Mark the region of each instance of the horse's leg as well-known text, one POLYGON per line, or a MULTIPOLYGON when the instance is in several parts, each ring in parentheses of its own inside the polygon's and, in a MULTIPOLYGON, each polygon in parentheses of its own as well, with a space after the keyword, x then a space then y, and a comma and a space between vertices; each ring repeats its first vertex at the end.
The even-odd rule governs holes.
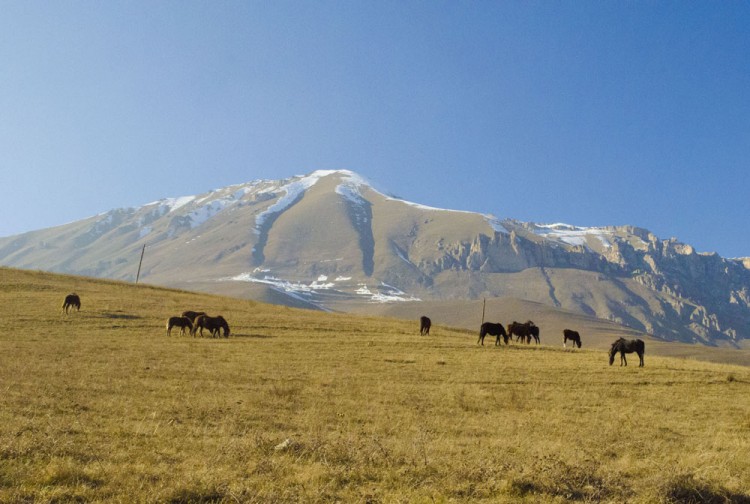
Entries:
POLYGON ((626 357, 625 352, 621 352, 621 366, 622 366, 624 362, 624 366, 627 366, 627 361, 626 357))
POLYGON ((644 358, 643 353, 639 353, 638 356, 639 354, 640 363, 639 367, 644 367, 644 358))

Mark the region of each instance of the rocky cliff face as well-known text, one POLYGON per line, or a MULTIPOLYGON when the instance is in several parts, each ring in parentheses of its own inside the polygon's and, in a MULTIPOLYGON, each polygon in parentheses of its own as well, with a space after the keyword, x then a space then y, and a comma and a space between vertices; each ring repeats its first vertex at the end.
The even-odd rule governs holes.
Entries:
MULTIPOLYGON (((554 270, 564 269, 591 272, 613 284, 620 283, 622 289, 633 290, 632 283, 642 286, 659 299, 660 310, 648 310, 640 316, 636 328, 662 337, 707 342, 719 340, 735 342, 749 336, 746 329, 750 320, 750 271, 747 259, 725 259, 715 254, 699 254, 690 246, 673 239, 663 240, 643 229, 628 226, 587 229, 565 226, 565 232, 550 238, 546 233, 538 234, 538 225, 509 220, 502 222, 508 233, 497 232, 491 236, 480 234, 470 241, 447 243, 440 241, 434 245, 442 253, 436 259, 422 260, 416 266, 428 277, 435 277, 447 270, 483 273, 519 273, 527 269, 554 270), (600 240, 596 246, 589 246, 583 238, 587 234, 600 240)), ((587 312, 579 306, 567 304, 550 296, 546 301, 561 307, 587 312)), ((587 313, 619 321, 614 311, 587 313)), ((490 291, 488 295, 503 295, 502 291, 490 291)))
POLYGON ((562 224, 541 225, 477 214, 424 207, 382 194, 353 172, 323 172, 277 181, 256 181, 190 197, 166 199, 137 208, 119 209, 71 224, 0 239, 0 265, 133 280, 142 247, 148 248, 140 280, 156 284, 187 286, 199 281, 220 293, 231 284, 235 295, 238 281, 258 283, 324 307, 344 310, 353 303, 392 302, 420 299, 459 299, 489 297, 517 297, 615 321, 666 339, 735 345, 750 337, 750 259, 726 259, 714 254, 699 253, 674 239, 661 239, 644 229, 631 226, 584 228, 562 224))

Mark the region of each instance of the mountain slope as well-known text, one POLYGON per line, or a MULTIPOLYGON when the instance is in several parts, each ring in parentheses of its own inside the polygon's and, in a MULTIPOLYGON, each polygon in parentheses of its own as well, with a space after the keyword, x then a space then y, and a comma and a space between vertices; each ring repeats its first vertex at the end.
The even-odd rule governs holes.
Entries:
POLYGON ((253 181, 194 196, 165 199, 136 208, 117 209, 78 222, 0 239, 0 265, 128 280, 134 280, 142 247, 147 246, 140 279, 148 283, 223 292, 249 297, 273 295, 274 301, 346 311, 365 303, 398 302, 421 300, 465 300, 502 297, 523 299, 622 324, 664 339, 742 347, 750 337, 750 261, 725 259, 715 254, 701 254, 674 239, 662 240, 646 230, 630 226, 583 228, 563 224, 541 225, 468 212, 431 208, 388 196, 351 171, 321 171, 277 181, 253 181))

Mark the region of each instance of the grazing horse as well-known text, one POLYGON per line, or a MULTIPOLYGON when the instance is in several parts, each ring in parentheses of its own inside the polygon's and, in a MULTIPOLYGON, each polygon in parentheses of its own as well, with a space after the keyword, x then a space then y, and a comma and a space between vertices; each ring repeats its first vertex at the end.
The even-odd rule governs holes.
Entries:
POLYGON ((62 305, 62 309, 64 313, 68 313, 69 309, 74 308, 78 311, 80 311, 81 303, 80 298, 76 293, 71 293, 66 296, 62 305))
POLYGON ((423 335, 429 335, 429 333, 431 326, 431 319, 425 316, 421 316, 420 319, 420 334, 423 335))
POLYGON ((533 337, 537 344, 540 344, 539 329, 532 321, 528 321, 525 323, 520 323, 515 321, 508 325, 508 332, 510 339, 515 334, 517 337, 517 341, 522 341, 525 339, 527 344, 530 344, 533 337))
POLYGON ((529 344, 530 342, 530 337, 533 337, 535 341, 535 344, 540 344, 540 329, 533 322, 529 321, 526 323, 529 327, 529 337, 527 337, 528 341, 529 344))
POLYGON ((614 361, 615 356, 619 351, 621 358, 621 366, 627 366, 627 362, 625 354, 634 352, 638 353, 640 361, 639 367, 644 367, 645 342, 641 339, 627 340, 623 338, 618 338, 611 346, 609 353, 609 364, 612 365, 614 361))
POLYGON ((484 344, 484 339, 487 334, 491 335, 496 336, 496 340, 495 344, 496 346, 500 344, 500 337, 502 336, 506 345, 508 344, 508 339, 509 337, 501 323, 494 323, 486 322, 481 325, 479 336, 478 343, 484 344))
POLYGON ((182 317, 186 317, 192 322, 190 323, 194 323, 196 318, 201 315, 206 315, 206 313, 204 312, 188 311, 186 311, 182 313, 182 317))
POLYGON ((229 325, 221 315, 214 317, 206 315, 199 315, 195 320, 191 333, 194 338, 197 332, 200 328, 200 336, 202 337, 204 328, 208 330, 214 338, 220 336, 223 329, 225 339, 229 337, 230 331, 229 325))
POLYGON ((180 327, 180 334, 183 335, 187 327, 189 332, 192 332, 193 324, 189 318, 184 316, 178 317, 170 317, 167 322, 166 326, 167 336, 171 336, 171 331, 173 327, 180 327))
POLYGON ((580 334, 576 331, 568 329, 563 329, 563 343, 565 348, 567 340, 571 340, 574 346, 581 348, 581 341, 580 334))

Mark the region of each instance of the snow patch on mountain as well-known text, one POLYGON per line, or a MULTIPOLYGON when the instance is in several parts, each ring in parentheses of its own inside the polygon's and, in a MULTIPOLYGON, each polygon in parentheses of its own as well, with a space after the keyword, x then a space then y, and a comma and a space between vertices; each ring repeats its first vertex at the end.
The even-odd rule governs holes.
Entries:
POLYGON ((601 228, 589 227, 579 227, 561 223, 555 223, 553 224, 535 224, 532 230, 535 234, 549 240, 554 241, 562 242, 570 245, 587 247, 587 238, 593 237, 599 240, 603 246, 608 248, 612 246, 612 234, 606 230, 601 228))
POLYGON ((397 288, 381 282, 379 289, 374 292, 370 290, 366 284, 359 284, 359 288, 354 292, 361 296, 369 297, 371 302, 376 303, 405 302, 418 301, 421 299, 408 295, 397 288))
POLYGON ((381 282, 377 289, 371 290, 366 284, 360 283, 355 288, 350 284, 351 277, 338 276, 335 280, 330 281, 327 275, 320 275, 315 279, 309 282, 284 280, 271 274, 269 269, 261 269, 257 268, 252 272, 246 272, 221 280, 228 281, 235 281, 257 283, 267 285, 274 289, 288 294, 298 299, 317 304, 318 299, 316 295, 323 291, 332 291, 367 298, 370 302, 381 303, 416 301, 420 301, 420 299, 410 295, 393 286, 381 282))
POLYGON ((490 214, 483 215, 487 222, 492 228, 496 232, 504 234, 510 234, 510 231, 502 223, 499 219, 494 216, 490 214))
POLYGON ((281 197, 272 205, 256 216, 256 225, 254 230, 255 234, 261 234, 260 230, 268 218, 274 214, 283 212, 287 209, 308 189, 317 183, 323 177, 333 172, 320 170, 314 172, 309 175, 299 177, 299 179, 286 184, 279 188, 280 191, 284 191, 286 193, 281 197))
POLYGON ((186 205, 194 201, 198 197, 194 196, 181 196, 183 197, 169 198, 164 199, 154 202, 150 203, 144 206, 159 205, 168 209, 168 212, 172 212, 177 210, 186 205))

